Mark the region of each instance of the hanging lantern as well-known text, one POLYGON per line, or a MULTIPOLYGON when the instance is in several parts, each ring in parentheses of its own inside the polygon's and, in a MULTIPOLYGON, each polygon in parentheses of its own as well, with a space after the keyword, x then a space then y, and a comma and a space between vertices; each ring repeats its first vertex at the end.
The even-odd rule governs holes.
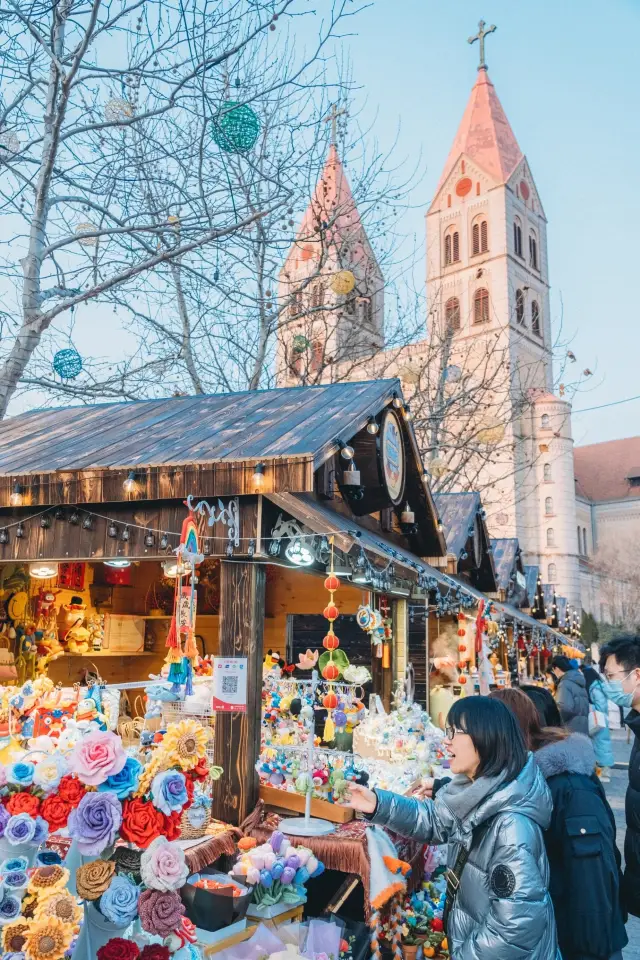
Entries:
POLYGON ((334 681, 338 679, 340 673, 339 669, 336 664, 331 661, 329 661, 325 666, 322 672, 323 678, 328 681, 334 681))
POLYGON ((323 616, 331 622, 337 619, 339 615, 339 611, 336 605, 332 602, 330 602, 323 611, 323 616))
POLYGON ((133 105, 127 100, 120 98, 112 98, 105 106, 104 113, 105 119, 110 123, 121 123, 133 116, 134 110, 133 105))
POLYGON ((492 446, 498 443, 503 439, 505 432, 504 424, 495 418, 490 418, 483 422, 476 434, 477 441, 483 445, 492 446))
MULTIPOLYGON (((95 224, 88 222, 81 222, 76 225, 75 230, 76 235, 79 235, 86 233, 93 232, 97 229, 95 224)), ((94 236, 84 237, 78 236, 78 242, 84 246, 90 246, 92 247, 97 245, 98 238, 94 236)))
POLYGON ((212 120, 213 140, 220 149, 228 153, 244 153, 250 150, 256 143, 260 130, 260 121, 255 112, 247 104, 237 104, 232 101, 227 101, 212 120))
POLYGON ((323 707, 330 710, 336 708, 338 703, 338 699, 335 693, 331 692, 326 694, 323 698, 322 703, 323 707))
POLYGON ((353 291, 356 281, 354 274, 348 270, 343 270, 335 273, 330 282, 331 290, 338 295, 347 295, 353 291))
POLYGON ((19 153, 20 149, 20 142, 16 134, 13 131, 5 130, 0 133, 0 154, 4 157, 19 153))
POLYGON ((303 334, 296 334, 292 340, 292 352, 297 355, 304 353, 310 346, 310 342, 303 334))
POLYGON ((445 475, 449 469, 445 460, 439 456, 435 456, 427 464, 431 476, 438 479, 445 475))
POLYGON ((56 352, 53 359, 53 368, 55 373, 65 380, 73 380, 82 372, 83 366, 82 359, 78 351, 72 348, 68 348, 56 352))
POLYGON ((326 649, 331 651, 338 649, 339 645, 339 640, 337 636, 331 631, 323 638, 323 645, 326 649))
POLYGON ((339 579, 334 574, 330 574, 324 581, 324 585, 325 589, 331 592, 337 591, 340 585, 339 579))

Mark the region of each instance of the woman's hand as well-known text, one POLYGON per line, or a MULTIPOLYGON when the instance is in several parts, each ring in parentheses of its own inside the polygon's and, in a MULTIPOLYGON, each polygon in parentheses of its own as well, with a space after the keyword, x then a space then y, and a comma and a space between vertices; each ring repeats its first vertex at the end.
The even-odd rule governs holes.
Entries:
POLYGON ((349 783, 349 793, 347 805, 355 810, 369 815, 375 811, 377 804, 377 798, 375 793, 362 785, 353 783, 349 783))
POLYGON ((433 795, 434 778, 425 778, 417 788, 412 793, 413 796, 419 799, 432 799, 433 795))

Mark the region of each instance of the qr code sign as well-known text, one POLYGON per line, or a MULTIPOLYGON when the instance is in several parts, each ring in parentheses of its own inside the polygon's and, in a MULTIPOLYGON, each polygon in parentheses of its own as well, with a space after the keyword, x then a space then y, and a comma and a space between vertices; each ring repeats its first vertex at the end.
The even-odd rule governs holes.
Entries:
POLYGON ((223 675, 222 680, 222 694, 233 695, 238 694, 238 677, 236 676, 223 675))

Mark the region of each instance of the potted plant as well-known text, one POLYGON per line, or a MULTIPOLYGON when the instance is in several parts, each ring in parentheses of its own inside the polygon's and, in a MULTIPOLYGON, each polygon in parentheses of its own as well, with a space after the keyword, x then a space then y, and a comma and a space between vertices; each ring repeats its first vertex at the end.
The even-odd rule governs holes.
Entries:
POLYGON ((417 953, 421 942, 418 932, 417 927, 404 923, 401 928, 401 933, 402 949, 405 960, 416 960, 417 953))

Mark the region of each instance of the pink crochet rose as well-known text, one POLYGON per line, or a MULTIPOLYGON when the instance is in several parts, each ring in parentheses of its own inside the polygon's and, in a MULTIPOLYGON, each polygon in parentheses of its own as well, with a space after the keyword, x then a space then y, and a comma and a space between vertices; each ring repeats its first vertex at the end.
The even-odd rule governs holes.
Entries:
POLYGON ((176 844, 170 842, 162 836, 155 839, 142 854, 140 865, 140 871, 142 879, 146 886, 152 889, 160 891, 172 891, 177 890, 185 884, 188 876, 188 871, 184 851, 176 844))
POLYGON ((81 740, 73 750, 69 758, 69 767, 82 783, 91 786, 98 786, 106 781, 108 777, 119 773, 125 765, 127 756, 119 736, 111 732, 97 732, 88 735, 81 740))

